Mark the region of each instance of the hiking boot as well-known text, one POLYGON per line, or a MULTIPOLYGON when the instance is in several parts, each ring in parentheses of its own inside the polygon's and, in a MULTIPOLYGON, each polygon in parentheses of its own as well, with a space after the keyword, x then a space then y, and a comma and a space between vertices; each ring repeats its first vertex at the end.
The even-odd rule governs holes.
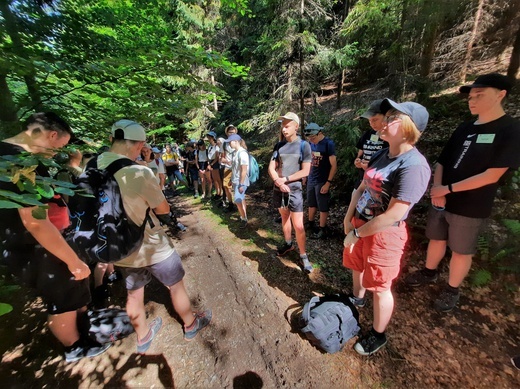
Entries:
POLYGON ((408 285, 414 287, 420 286, 436 282, 438 278, 437 272, 432 276, 428 275, 426 268, 419 270, 409 274, 406 276, 404 282, 408 285))
POLYGON ((362 308, 365 306, 366 302, 366 298, 360 298, 353 295, 353 293, 352 293, 347 296, 352 304, 357 307, 362 308))
POLYGON ((371 355, 375 353, 384 346, 387 342, 386 335, 384 334, 380 337, 376 336, 372 331, 363 336, 358 340, 354 346, 354 350, 360 354, 366 356, 371 355))
POLYGON ((310 238, 313 239, 322 239, 326 238, 326 234, 325 229, 320 227, 318 231, 310 235, 310 238))
POLYGON ((434 302, 434 307, 437 311, 442 312, 450 312, 456 305, 459 300, 460 294, 459 292, 455 293, 445 288, 440 294, 438 298, 434 302))
POLYGON ((149 331, 144 340, 138 340, 137 345, 137 353, 141 354, 146 352, 150 347, 153 340, 161 328, 162 326, 162 317, 156 317, 149 325, 149 331))
POLYGON ((295 247, 294 246, 291 242, 291 245, 284 241, 281 245, 277 247, 277 256, 283 256, 289 252, 290 251, 294 250, 295 247))
POLYGON ((97 356, 105 352, 111 345, 111 343, 101 344, 89 338, 81 338, 71 346, 65 348, 65 358, 66 362, 74 362, 79 360, 83 358, 88 358, 97 356))
POLYGON ((203 329, 211 322, 212 316, 212 311, 210 309, 200 312, 195 315, 195 319, 193 323, 188 328, 192 327, 190 330, 184 329, 185 333, 184 334, 184 338, 186 341, 190 341, 203 329))
POLYGON ((242 219, 241 217, 240 222, 244 227, 248 225, 248 219, 242 219))

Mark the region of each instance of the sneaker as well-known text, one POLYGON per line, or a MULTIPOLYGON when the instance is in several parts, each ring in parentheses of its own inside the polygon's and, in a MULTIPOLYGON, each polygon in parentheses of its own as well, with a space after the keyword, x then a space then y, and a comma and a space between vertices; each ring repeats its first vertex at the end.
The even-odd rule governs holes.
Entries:
POLYGON ((426 274, 425 269, 421 269, 421 270, 416 271, 413 273, 408 274, 405 278, 404 282, 408 285, 414 287, 420 286, 436 282, 438 278, 438 276, 437 272, 432 276, 426 274))
POLYGON ((434 306, 437 311, 444 312, 450 312, 456 305, 459 300, 460 293, 454 293, 450 291, 445 288, 440 294, 438 298, 434 302, 434 306))
POLYGON ((275 218, 274 221, 276 223, 280 224, 282 222, 282 218, 283 217, 279 216, 275 218))
POLYGON ((146 352, 150 347, 153 340, 161 328, 162 326, 162 318, 160 317, 156 317, 149 325, 149 331, 145 338, 146 339, 148 339, 142 343, 138 340, 137 345, 137 353, 141 354, 146 352))
POLYGON ((303 271, 308 274, 312 273, 313 269, 313 267, 311 263, 307 257, 306 258, 302 258, 300 257, 301 262, 303 266, 303 271))
POLYGON ((240 221, 241 223, 244 227, 248 225, 248 219, 242 219, 241 217, 240 221))
POLYGON ((295 247, 294 246, 291 242, 291 245, 284 241, 281 245, 277 247, 277 256, 283 256, 289 252, 290 251, 294 250, 295 247))
POLYGON ((179 221, 176 225, 178 229, 182 232, 185 232, 187 229, 187 227, 181 223, 179 221))
POLYGON ((511 357, 511 361, 513 365, 516 369, 520 369, 520 355, 518 355, 516 356, 512 358, 511 357))
POLYGON ((361 298, 354 296, 352 293, 347 296, 352 304, 357 307, 362 308, 365 306, 366 302, 366 298, 361 298))
POLYGON ((88 358, 97 356, 105 352, 111 345, 111 343, 101 344, 89 338, 83 338, 75 342, 72 346, 65 348, 65 358, 66 362, 74 362, 79 360, 83 358, 88 358))
POLYGON ((312 239, 324 239, 326 236, 325 229, 320 227, 318 231, 318 232, 311 234, 310 237, 312 239))
POLYGON ((198 193, 195 193, 193 197, 196 198, 200 197, 199 196, 198 193))
POLYGON ((375 353, 384 346, 387 342, 385 333, 381 338, 375 336, 371 330, 370 332, 365 335, 358 340, 354 346, 354 350, 360 354, 366 356, 371 355, 375 353))
POLYGON ((197 313, 195 316, 195 320, 192 324, 193 328, 190 330, 185 329, 184 338, 186 341, 190 341, 203 329, 211 322, 212 316, 212 311, 209 309, 205 311, 197 313))

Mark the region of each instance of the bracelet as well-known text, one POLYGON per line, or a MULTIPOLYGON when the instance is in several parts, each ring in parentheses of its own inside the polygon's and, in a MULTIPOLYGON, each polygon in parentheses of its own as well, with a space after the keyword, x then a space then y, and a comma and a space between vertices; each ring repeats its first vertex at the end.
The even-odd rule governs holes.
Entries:
POLYGON ((333 183, 333 181, 331 180, 327 180, 328 183, 333 183))
POLYGON ((285 178, 287 183, 288 182, 291 180, 289 180, 289 176, 286 176, 285 178))
POLYGON ((354 236, 359 239, 361 238, 358 232, 357 228, 356 227, 353 231, 354 236))
POLYGON ((451 193, 455 192, 453 190, 452 184, 448 184, 447 187, 448 185, 448 189, 450 193, 451 193))

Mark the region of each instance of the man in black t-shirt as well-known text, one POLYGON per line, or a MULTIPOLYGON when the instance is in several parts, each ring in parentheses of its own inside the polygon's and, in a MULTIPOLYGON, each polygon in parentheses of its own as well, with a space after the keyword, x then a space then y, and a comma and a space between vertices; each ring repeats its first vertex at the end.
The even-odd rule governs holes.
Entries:
MULTIPOLYGON (((36 289, 47 305, 49 328, 53 334, 65 347, 65 358, 67 362, 73 362, 85 357, 91 357, 103 353, 111 344, 101 345, 88 338, 88 318, 86 314, 86 306, 90 301, 88 277, 90 273, 89 267, 81 261, 62 236, 56 224, 56 220, 67 219, 66 208, 52 207, 45 211, 45 219, 38 219, 33 216, 34 206, 25 206, 19 209, 0 209, 0 247, 3 263, 7 264, 10 271, 30 286, 36 289), (64 211, 65 215, 53 214, 64 211), (81 333, 78 324, 83 324, 81 333)), ((63 147, 69 142, 72 132, 67 123, 56 114, 49 112, 33 114, 26 120, 23 131, 16 135, 0 142, 0 156, 12 156, 26 152, 51 158, 56 149, 63 147)), ((0 181, 0 189, 20 194, 23 192, 14 183, 0 181)), ((41 164, 37 168, 36 173, 44 177, 49 175, 46 167, 41 164)), ((46 203, 48 199, 42 198, 41 202, 46 203)))
POLYGON ((445 254, 447 245, 452 251, 448 283, 434 303, 435 308, 443 313, 453 309, 459 300, 459 287, 469 272, 476 249, 479 232, 485 221, 490 215, 499 180, 509 169, 517 169, 520 165, 520 122, 505 113, 501 104, 512 87, 508 77, 494 73, 478 77, 473 84, 459 88, 461 93, 469 93, 468 105, 472 114, 478 115, 478 120, 461 124, 452 135, 439 157, 430 194, 433 208, 430 212, 425 235, 430 239, 425 268, 409 275, 404 281, 411 286, 417 286, 437 281, 437 267, 445 254))

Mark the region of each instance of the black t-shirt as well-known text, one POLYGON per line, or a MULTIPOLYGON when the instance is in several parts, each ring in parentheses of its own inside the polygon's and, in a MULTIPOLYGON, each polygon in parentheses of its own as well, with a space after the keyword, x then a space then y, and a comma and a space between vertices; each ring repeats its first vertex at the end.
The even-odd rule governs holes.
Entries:
MULTIPOLYGON (((455 183, 483 172, 490 168, 508 168, 517 169, 520 165, 520 122, 509 115, 505 115, 489 123, 475 125, 474 122, 467 122, 460 125, 454 132, 442 151, 438 161, 443 167, 442 185, 455 183)), ((490 216, 494 198, 499 184, 495 183, 474 190, 451 193, 446 196, 446 210, 452 213, 468 217, 479 218, 486 218, 490 216)))
POLYGON ((363 134, 358 141, 356 146, 358 150, 362 150, 364 152, 360 158, 365 161, 369 161, 374 154, 378 151, 384 148, 388 148, 388 143, 380 138, 378 134, 375 130, 372 129, 363 133, 363 134))
MULTIPOLYGON (((38 243, 27 230, 22 223, 19 213, 17 209, 8 209, 0 208, 0 248, 10 248, 22 245, 35 245, 38 243)), ((4 142, 0 142, 0 156, 11 155, 16 155, 26 152, 23 148, 19 146, 4 142)), ((4 190, 20 194, 24 193, 13 182, 5 182, 0 180, 0 190, 4 190)), ((41 176, 49 176, 47 168, 40 164, 36 169, 36 173, 41 176)), ((49 199, 42 197, 39 201, 43 203, 49 202, 49 199)))

